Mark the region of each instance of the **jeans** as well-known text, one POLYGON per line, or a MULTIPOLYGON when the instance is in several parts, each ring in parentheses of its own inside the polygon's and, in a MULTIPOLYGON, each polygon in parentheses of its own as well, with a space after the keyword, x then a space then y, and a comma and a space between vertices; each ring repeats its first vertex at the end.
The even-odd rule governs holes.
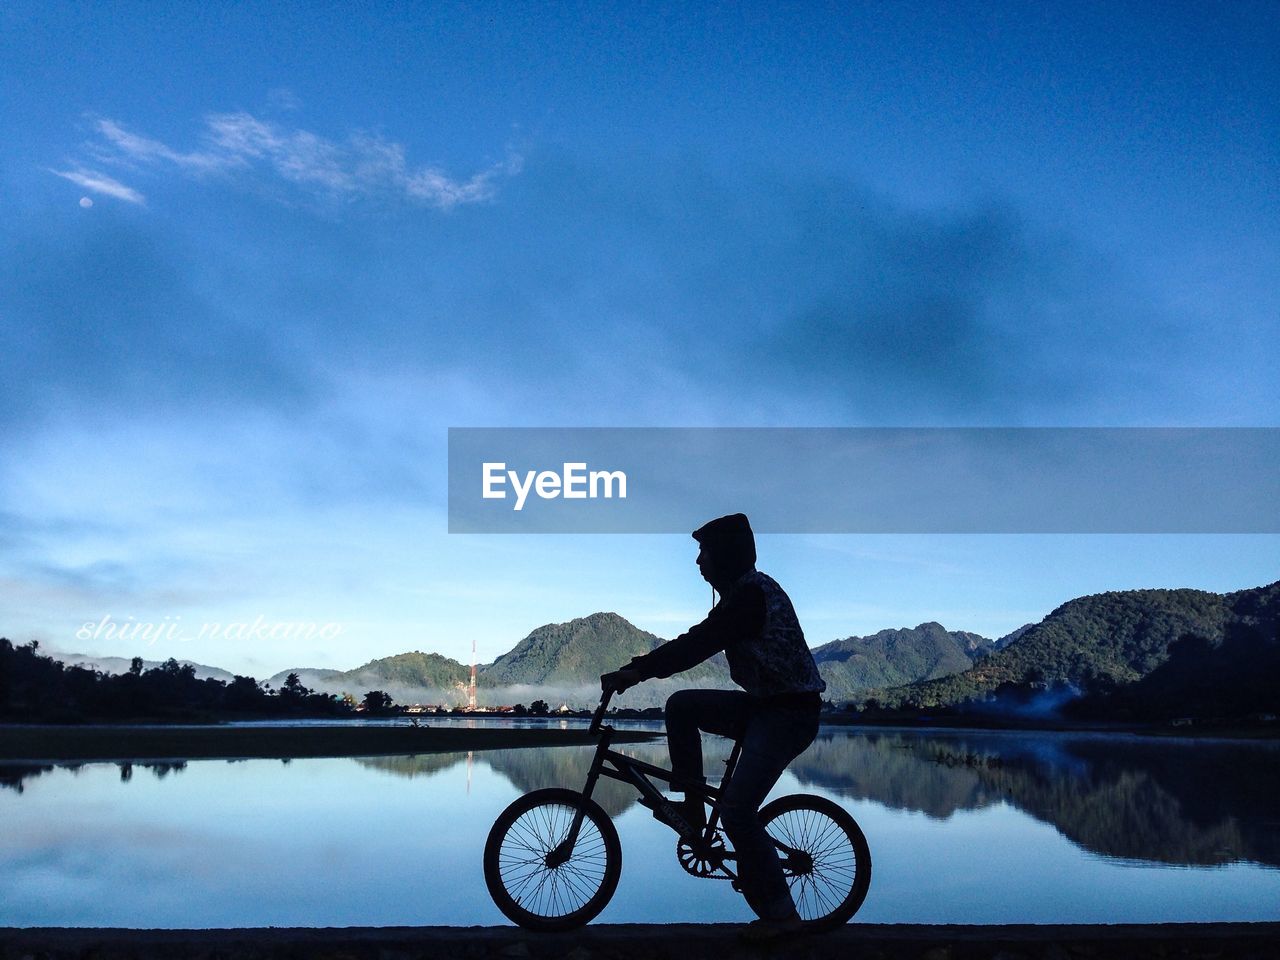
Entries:
POLYGON ((776 703, 738 691, 692 689, 674 693, 666 703, 666 724, 675 790, 703 782, 701 730, 740 740, 743 747, 729 785, 720 802, 720 819, 737 855, 739 887, 752 910, 764 919, 787 919, 796 913, 776 849, 759 819, 758 809, 789 763, 814 741, 818 727, 820 700, 815 694, 811 703, 776 703))

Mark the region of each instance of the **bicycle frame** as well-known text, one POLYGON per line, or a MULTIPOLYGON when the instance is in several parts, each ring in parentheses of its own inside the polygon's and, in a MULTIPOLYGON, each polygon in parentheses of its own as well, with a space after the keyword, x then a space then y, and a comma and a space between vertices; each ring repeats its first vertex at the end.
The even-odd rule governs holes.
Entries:
MULTIPOLYGON (((590 798, 601 775, 624 782, 636 788, 652 808, 670 816, 679 816, 672 804, 651 781, 650 777, 669 783, 674 779, 672 771, 627 756, 610 748, 615 728, 602 722, 612 695, 611 691, 604 695, 590 723, 589 732, 600 734, 595 755, 582 791, 584 797, 590 798)), ((700 839, 708 843, 714 837, 719 818, 719 800, 737 764, 741 751, 741 742, 735 740, 720 787, 701 785, 692 791, 701 795, 712 809, 700 839)), ((584 814, 580 808, 575 814, 569 833, 547 860, 551 866, 568 860, 576 842, 584 814)), ((736 860, 734 853, 722 852, 716 855, 721 861, 736 860)), ((722 862, 721 867, 731 879, 737 876, 722 862)))

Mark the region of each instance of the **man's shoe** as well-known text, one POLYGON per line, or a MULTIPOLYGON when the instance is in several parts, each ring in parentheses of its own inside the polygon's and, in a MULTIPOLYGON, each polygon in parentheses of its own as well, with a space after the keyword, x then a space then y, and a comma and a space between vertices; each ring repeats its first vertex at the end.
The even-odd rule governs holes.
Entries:
POLYGON ((783 919, 758 919, 749 923, 740 931, 739 938, 747 942, 761 943, 801 937, 808 932, 804 921, 798 915, 783 919))
POLYGON ((701 799, 696 797, 689 797, 676 804, 677 809, 688 825, 693 836, 699 836, 705 832, 707 822, 705 805, 701 799))

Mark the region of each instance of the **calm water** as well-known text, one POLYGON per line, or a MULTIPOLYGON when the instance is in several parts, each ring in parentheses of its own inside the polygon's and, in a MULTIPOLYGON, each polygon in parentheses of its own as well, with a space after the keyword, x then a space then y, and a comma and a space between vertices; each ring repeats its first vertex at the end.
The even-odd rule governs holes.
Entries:
MULTIPOLYGON (((527 789, 582 783, 591 748, 568 747, 370 759, 195 761, 180 765, 93 763, 74 766, 0 768, 0 925, 208 926, 501 924, 482 882, 481 851, 489 826, 504 806, 527 789)), ((872 890, 855 921, 941 923, 1280 920, 1280 745, 1150 741, 1136 737, 825 730, 774 791, 823 793, 849 808, 868 836, 874 859, 872 890)), ((634 804, 621 785, 606 781, 596 796, 615 819, 623 845, 624 872, 616 897, 597 922, 739 921, 750 915, 726 882, 690 878, 675 863, 674 835, 634 804)), ((665 762, 665 748, 657 744, 624 748, 651 762, 665 762)), ((727 755, 726 743, 708 737, 708 771, 727 755)))

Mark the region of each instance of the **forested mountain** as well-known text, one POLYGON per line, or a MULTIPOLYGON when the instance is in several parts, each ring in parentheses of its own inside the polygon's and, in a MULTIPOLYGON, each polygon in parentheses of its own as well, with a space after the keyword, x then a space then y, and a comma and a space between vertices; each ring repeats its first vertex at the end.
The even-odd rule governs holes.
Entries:
MULTIPOLYGON (((545 625, 534 630, 511 650, 480 670, 484 683, 491 686, 538 684, 561 686, 597 683, 601 674, 617 669, 632 658, 648 653, 666 641, 661 638, 638 628, 617 613, 597 613, 565 623, 545 625)), ((727 678, 727 668, 722 661, 712 660, 679 675, 684 679, 693 682, 727 678)))
MULTIPOLYGON (((1280 679, 1280 640, 1277 635, 1280 583, 1224 595, 1191 589, 1118 591, 1079 598, 1061 605, 1038 624, 1027 625, 994 642, 973 633, 947 630, 936 622, 830 642, 813 650, 831 701, 876 699, 889 706, 944 707, 986 696, 1003 687, 1030 690, 1063 683, 1085 694, 1075 709, 1101 716, 1221 715, 1224 710, 1276 711, 1280 679)), ((600 613, 536 629, 495 661, 478 667, 478 699, 482 704, 531 703, 535 698, 587 707, 599 696, 598 677, 665 642, 614 613, 600 613)), ((384 691, 401 703, 463 704, 470 666, 438 654, 415 651, 374 660, 348 671, 299 668, 274 675, 268 683, 281 690, 289 673, 297 673, 301 687, 362 698, 370 690, 384 691)), ((723 654, 675 677, 641 684, 618 700, 622 707, 660 706, 673 690, 692 685, 732 688, 723 654)))
POLYGON ((465 694, 461 692, 469 677, 469 667, 439 654, 411 651, 396 655, 375 659, 353 669, 345 671, 327 669, 297 668, 280 672, 269 678, 268 683, 278 688, 290 674, 296 674, 304 686, 336 694, 349 694, 359 701, 370 689, 386 692, 400 704, 423 702, 454 704, 463 702, 465 694))
POLYGON ((352 670, 338 673, 329 678, 329 682, 346 684, 361 689, 368 689, 368 683, 377 686, 417 686, 435 689, 451 689, 469 680, 469 667, 453 659, 434 653, 412 651, 370 661, 352 670))
POLYGON ((1227 659, 1246 666, 1252 658, 1259 669, 1270 663, 1276 644, 1277 623, 1280 618, 1280 582, 1263 587, 1223 595, 1191 589, 1118 591, 1083 597, 1065 603, 1014 641, 957 675, 882 692, 885 702, 919 706, 947 705, 981 697, 1004 685, 1068 684, 1095 693, 1119 690, 1148 677, 1167 664, 1175 643, 1201 641, 1194 658, 1200 667, 1199 682, 1203 687, 1226 684, 1229 671, 1218 667, 1227 659))
POLYGON ((970 668, 975 660, 994 649, 993 642, 977 634, 961 631, 949 631, 936 622, 928 622, 913 628, 887 629, 866 637, 852 637, 828 643, 814 649, 813 653, 827 686, 826 697, 836 701, 856 698, 870 688, 890 687, 947 676, 970 668))

